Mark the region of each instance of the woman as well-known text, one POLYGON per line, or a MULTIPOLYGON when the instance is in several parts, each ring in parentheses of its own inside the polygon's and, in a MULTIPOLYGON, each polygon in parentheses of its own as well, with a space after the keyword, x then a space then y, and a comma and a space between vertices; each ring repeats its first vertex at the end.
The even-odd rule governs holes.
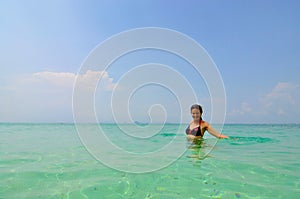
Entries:
POLYGON ((207 131, 212 135, 218 138, 228 138, 228 136, 224 135, 223 135, 214 129, 212 128, 210 124, 202 120, 202 115, 203 111, 201 106, 197 104, 195 104, 191 106, 191 114, 193 118, 186 130, 186 133, 188 140, 193 141, 201 139, 206 131, 207 131))

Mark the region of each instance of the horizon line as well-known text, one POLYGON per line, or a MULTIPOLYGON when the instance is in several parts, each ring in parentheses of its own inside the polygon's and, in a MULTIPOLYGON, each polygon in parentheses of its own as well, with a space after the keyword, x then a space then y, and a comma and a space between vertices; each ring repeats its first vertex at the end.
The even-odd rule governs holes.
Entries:
MULTIPOLYGON (((111 122, 101 122, 97 123, 87 122, 81 122, 77 123, 73 122, 0 122, 0 124, 73 124, 71 125, 80 124, 130 124, 140 126, 142 125, 145 126, 153 124, 156 125, 163 124, 188 124, 188 122, 186 123, 185 122, 181 123, 172 122, 160 123, 150 123, 137 124, 133 122, 132 123, 126 122, 119 123, 111 122)), ((223 125, 230 124, 235 125, 251 124, 255 125, 267 125, 265 124, 272 125, 283 125, 290 124, 299 125, 300 123, 293 122, 279 123, 269 123, 265 122, 259 123, 255 122, 251 123, 236 122, 227 122, 229 123, 224 123, 223 125)), ((222 125, 222 124, 218 123, 210 123, 213 125, 222 125)))

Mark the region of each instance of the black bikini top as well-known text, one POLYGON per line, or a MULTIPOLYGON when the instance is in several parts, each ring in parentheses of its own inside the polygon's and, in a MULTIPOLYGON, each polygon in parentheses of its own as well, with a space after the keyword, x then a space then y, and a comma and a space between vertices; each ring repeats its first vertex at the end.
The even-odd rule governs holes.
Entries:
POLYGON ((201 132, 201 128, 199 124, 199 126, 192 129, 190 129, 190 125, 189 125, 186 130, 186 135, 188 135, 201 136, 202 137, 203 136, 201 132))

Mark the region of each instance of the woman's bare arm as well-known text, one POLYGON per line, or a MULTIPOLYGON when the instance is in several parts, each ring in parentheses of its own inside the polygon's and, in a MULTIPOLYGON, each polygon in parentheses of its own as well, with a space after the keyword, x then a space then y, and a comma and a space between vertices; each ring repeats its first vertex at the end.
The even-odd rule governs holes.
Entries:
POLYGON ((207 127, 206 128, 209 133, 214 136, 218 138, 228 138, 228 136, 222 134, 218 132, 218 131, 211 127, 211 125, 207 124, 207 127))

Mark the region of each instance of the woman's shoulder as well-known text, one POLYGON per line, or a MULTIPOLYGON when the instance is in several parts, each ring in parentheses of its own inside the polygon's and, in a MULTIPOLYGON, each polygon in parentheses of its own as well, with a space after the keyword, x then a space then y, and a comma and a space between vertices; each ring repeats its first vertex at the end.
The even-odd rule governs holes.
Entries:
POLYGON ((209 123, 203 120, 201 121, 201 125, 203 128, 207 128, 211 125, 209 123))

